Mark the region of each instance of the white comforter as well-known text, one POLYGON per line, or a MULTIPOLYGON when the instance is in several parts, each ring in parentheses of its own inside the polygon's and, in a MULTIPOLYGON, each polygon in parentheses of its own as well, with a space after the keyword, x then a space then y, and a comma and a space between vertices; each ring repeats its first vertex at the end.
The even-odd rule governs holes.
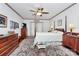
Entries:
POLYGON ((45 42, 59 41, 62 41, 63 36, 62 38, 63 34, 63 33, 58 31, 59 32, 37 32, 36 35, 34 42, 34 46, 36 43, 45 42))

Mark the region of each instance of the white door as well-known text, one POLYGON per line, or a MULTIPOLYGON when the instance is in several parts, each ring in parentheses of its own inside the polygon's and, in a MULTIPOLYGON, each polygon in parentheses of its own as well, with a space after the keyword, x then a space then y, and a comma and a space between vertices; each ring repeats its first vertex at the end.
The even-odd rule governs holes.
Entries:
POLYGON ((41 22, 39 23, 37 23, 36 28, 36 32, 42 32, 43 30, 43 23, 41 22))
MULTIPOLYGON (((41 22, 39 23, 37 23, 36 26, 36 32, 43 32, 43 23, 41 22)), ((31 26, 30 31, 31 36, 34 36, 35 34, 35 23, 32 22, 30 28, 31 26)))
POLYGON ((35 23, 31 23, 31 28, 30 32, 31 36, 34 36, 35 32, 35 23))

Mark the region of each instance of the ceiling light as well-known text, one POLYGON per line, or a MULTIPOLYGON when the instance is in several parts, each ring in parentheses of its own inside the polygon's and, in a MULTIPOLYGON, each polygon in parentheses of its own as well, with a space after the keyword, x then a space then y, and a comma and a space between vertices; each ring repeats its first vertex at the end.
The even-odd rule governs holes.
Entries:
POLYGON ((42 15, 42 13, 38 12, 37 15, 42 15))

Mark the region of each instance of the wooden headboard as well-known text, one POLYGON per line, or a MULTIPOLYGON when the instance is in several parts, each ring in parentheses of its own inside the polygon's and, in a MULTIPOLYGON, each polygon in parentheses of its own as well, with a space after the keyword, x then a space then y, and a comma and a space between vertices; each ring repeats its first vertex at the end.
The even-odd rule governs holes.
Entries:
POLYGON ((67 16, 65 16, 65 22, 64 26, 66 27, 62 28, 56 28, 55 25, 55 21, 54 24, 54 30, 55 30, 63 32, 67 32, 67 16))
MULTIPOLYGON (((79 33, 73 32, 72 31, 72 35, 79 35, 79 33)), ((65 32, 65 34, 71 34, 71 32, 65 32)))
POLYGON ((66 31, 62 28, 56 28, 55 30, 63 32, 64 32, 66 31))

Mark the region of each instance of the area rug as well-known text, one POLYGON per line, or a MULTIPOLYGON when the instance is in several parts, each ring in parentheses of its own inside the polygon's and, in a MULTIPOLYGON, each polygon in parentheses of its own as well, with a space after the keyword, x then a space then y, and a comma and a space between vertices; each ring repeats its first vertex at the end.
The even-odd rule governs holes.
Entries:
POLYGON ((26 38, 28 39, 24 39, 20 44, 18 48, 11 54, 9 55, 12 56, 77 56, 77 54, 71 50, 67 48, 62 46, 63 45, 50 45, 48 46, 44 49, 39 49, 36 47, 32 47, 33 45, 34 39, 32 38, 26 38))

